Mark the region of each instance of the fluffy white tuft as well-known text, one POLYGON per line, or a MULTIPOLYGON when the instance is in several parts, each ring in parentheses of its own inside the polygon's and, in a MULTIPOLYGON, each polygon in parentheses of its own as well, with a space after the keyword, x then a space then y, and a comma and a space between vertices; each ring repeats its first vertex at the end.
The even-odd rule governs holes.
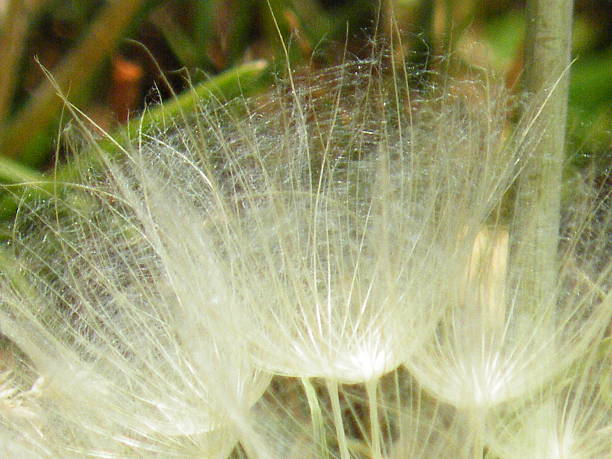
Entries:
POLYGON ((486 449, 508 458, 529 431, 532 409, 535 424, 560 396, 577 413, 562 432, 601 430, 602 415, 589 413, 609 395, 609 388, 592 398, 580 372, 569 372, 589 349, 602 341, 611 313, 606 235, 610 222, 608 207, 578 206, 568 214, 555 288, 543 304, 524 302, 523 280, 531 268, 513 259, 504 197, 530 151, 526 133, 534 125, 532 117, 518 123, 512 132, 508 119, 511 103, 504 91, 488 84, 447 80, 443 87, 408 88, 403 77, 386 78, 379 62, 360 62, 278 86, 278 92, 262 99, 203 105, 165 131, 135 138, 121 160, 107 161, 107 168, 61 196, 22 212, 11 243, 18 262, 0 277, 0 330, 25 353, 24 366, 45 384, 16 394, 9 386, 1 391, 3 436, 19 434, 0 447, 6 457, 27 449, 35 457, 448 457, 481 456, 486 449), (517 421, 506 425, 497 414, 506 408, 517 421), (561 374, 578 381, 564 387, 561 374))

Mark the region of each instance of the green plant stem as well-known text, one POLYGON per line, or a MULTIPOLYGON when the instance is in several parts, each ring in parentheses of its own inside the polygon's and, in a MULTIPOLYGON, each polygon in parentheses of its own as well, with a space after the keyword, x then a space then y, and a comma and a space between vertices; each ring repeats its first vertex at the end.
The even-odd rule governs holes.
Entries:
POLYGON ((215 25, 214 23, 217 16, 217 11, 220 6, 219 4, 219 0, 209 0, 207 1, 195 1, 193 6, 194 10, 193 15, 193 36, 195 45, 201 50, 202 54, 206 53, 208 47, 215 36, 215 25))
POLYGON ((151 15, 151 20, 161 32, 168 45, 174 54, 182 64, 189 69, 195 69, 201 63, 205 64, 205 70, 211 70, 215 67, 206 59, 199 60, 200 56, 205 56, 205 52, 199 49, 190 39, 181 27, 165 9, 160 9, 151 15))
POLYGON ((232 28, 228 38, 228 46, 227 51, 229 60, 229 64, 234 64, 244 53, 248 43, 248 36, 254 16, 254 11, 259 3, 255 0, 241 0, 233 3, 235 3, 235 7, 232 28))
POLYGON ((267 42, 273 45, 276 51, 276 56, 283 56, 289 61, 286 63, 294 63, 300 61, 300 55, 299 50, 293 45, 291 26, 287 19, 287 12, 292 10, 289 4, 283 0, 268 0, 261 2, 260 11, 262 18, 263 28, 267 42))
POLYGON ((3 70, 0 74, 0 125, 4 124, 10 111, 14 93, 19 67, 19 61, 26 43, 26 40, 30 18, 34 15, 43 2, 42 0, 38 0, 27 6, 23 0, 10 0, 7 5, 4 16, 4 20, 1 25, 0 40, 0 64, 3 70))
MULTIPOLYGON (((147 0, 124 0, 120 2, 109 2, 103 9, 78 47, 65 58, 54 73, 57 84, 66 95, 77 93, 88 84, 104 58, 110 54, 134 18, 147 5, 147 0)), ((29 151, 38 140, 35 134, 45 131, 63 107, 63 101, 57 97, 54 85, 46 79, 36 90, 25 107, 19 112, 14 120, 7 125, 0 143, 2 155, 13 158, 35 155, 29 151)))
POLYGON ((530 133, 529 145, 533 145, 532 154, 519 180, 513 223, 512 256, 515 262, 532 267, 530 276, 520 280, 522 298, 536 305, 541 303, 554 289, 556 281, 556 263, 560 216, 560 205, 562 170, 565 157, 564 151, 568 89, 568 69, 570 61, 572 0, 528 0, 527 5, 527 23, 525 57, 524 87, 531 94, 544 98, 544 103, 530 133))
POLYGON ((13 160, 0 156, 0 182, 8 184, 34 183, 38 184, 47 180, 44 175, 36 171, 13 160))

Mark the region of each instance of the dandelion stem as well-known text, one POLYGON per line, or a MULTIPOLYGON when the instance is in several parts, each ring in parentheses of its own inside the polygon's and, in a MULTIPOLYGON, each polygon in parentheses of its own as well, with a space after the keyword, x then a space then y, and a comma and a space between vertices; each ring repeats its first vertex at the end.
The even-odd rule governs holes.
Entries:
POLYGON ((344 429, 339 397, 338 386, 336 381, 327 380, 326 383, 331 400, 334 419, 334 423, 337 435, 337 438, 340 451, 341 459, 350 459, 350 455, 348 449, 347 441, 344 429))
POLYGON ((469 412, 469 426, 472 431, 473 439, 471 443, 472 452, 471 456, 475 459, 482 459, 484 454, 483 431, 483 414, 481 410, 477 409, 469 412))
POLYGON ((381 459, 382 457, 380 440, 381 438, 381 429, 378 408, 377 395, 378 379, 376 378, 366 382, 366 389, 368 397, 369 414, 370 422, 370 427, 372 443, 372 459, 381 459))
POLYGON ((314 438, 316 444, 319 449, 320 457, 324 458, 329 457, 325 432, 325 426, 321 410, 316 391, 309 378, 302 378, 301 380, 304 387, 305 394, 306 394, 311 416, 314 438))
POLYGON ((540 303, 553 288, 556 281, 555 266, 560 218, 560 195, 564 152, 569 73, 568 68, 570 60, 572 0, 528 0, 527 5, 527 34, 526 38, 524 86, 529 93, 543 95, 545 101, 530 132, 528 142, 533 148, 533 154, 520 178, 515 209, 513 255, 517 262, 533 266, 532 273, 529 279, 524 279, 522 290, 525 297, 534 304, 540 303))

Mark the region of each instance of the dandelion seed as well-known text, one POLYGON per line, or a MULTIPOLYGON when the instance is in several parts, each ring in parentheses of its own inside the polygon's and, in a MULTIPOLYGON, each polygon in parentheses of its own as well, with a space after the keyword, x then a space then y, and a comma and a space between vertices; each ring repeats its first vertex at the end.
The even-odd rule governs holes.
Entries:
POLYGON ((592 458, 609 457, 612 453, 612 426, 610 416, 612 405, 610 398, 610 367, 609 338, 596 343, 585 362, 578 364, 568 372, 555 384, 538 391, 499 412, 491 423, 488 442, 491 448, 499 457, 516 458, 528 456, 546 458, 575 457, 592 458))

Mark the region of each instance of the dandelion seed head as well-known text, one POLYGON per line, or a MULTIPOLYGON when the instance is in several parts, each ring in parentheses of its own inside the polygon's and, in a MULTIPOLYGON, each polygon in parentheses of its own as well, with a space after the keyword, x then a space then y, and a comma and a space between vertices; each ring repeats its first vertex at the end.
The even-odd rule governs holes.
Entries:
MULTIPOLYGON (((602 235, 595 235, 598 269, 589 269, 590 257, 578 247, 581 231, 571 236, 557 266, 559 278, 550 294, 536 304, 523 294, 532 267, 512 258, 512 240, 503 202, 530 149, 522 122, 508 135, 509 97, 491 84, 447 81, 444 88, 407 89, 400 80, 385 81, 379 60, 344 65, 314 78, 294 79, 263 99, 204 104, 168 129, 142 135, 125 149, 123 158, 106 161, 106 170, 64 195, 24 211, 14 230, 18 270, 0 274, 0 329, 31 359, 34 371, 46 381, 35 413, 43 413, 25 444, 51 443, 50 454, 113 457, 173 456, 226 457, 230 454, 258 457, 318 456, 427 457, 481 449, 529 451, 515 446, 526 432, 537 436, 542 455, 578 451, 585 435, 602 430, 602 415, 568 417, 559 404, 543 404, 533 395, 548 384, 558 387, 557 378, 600 339, 611 315, 606 276, 612 272, 600 256, 602 235), (540 423, 550 415, 562 420, 553 428, 540 423), (520 416, 535 412, 532 426, 520 416)), ((0 401, 19 414, 16 391, 0 383, 0 401)), ((587 406, 597 405, 588 397, 580 395, 587 406)), ((592 451, 604 451, 598 439, 592 451)), ((589 214, 579 210, 576 221, 589 214)))

